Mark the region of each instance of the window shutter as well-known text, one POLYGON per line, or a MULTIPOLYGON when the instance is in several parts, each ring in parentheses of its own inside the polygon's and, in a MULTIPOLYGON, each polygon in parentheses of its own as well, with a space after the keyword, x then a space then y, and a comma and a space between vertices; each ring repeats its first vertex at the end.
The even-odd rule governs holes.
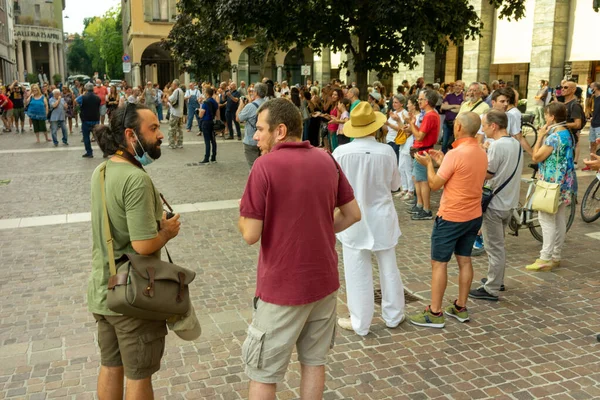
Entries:
POLYGON ((152 21, 153 19, 153 0, 144 0, 144 17, 145 21, 152 21))
POLYGON ((174 22, 176 21, 177 15, 177 8, 176 6, 177 0, 169 0, 169 21, 174 22))

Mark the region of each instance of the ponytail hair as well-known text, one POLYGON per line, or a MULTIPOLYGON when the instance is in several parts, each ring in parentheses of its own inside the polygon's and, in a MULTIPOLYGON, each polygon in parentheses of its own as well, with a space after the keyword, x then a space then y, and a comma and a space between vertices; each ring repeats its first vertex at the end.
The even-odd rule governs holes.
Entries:
POLYGON ((113 155, 116 151, 127 147, 125 133, 126 128, 131 128, 139 135, 141 120, 139 114, 139 110, 148 109, 145 105, 126 102, 125 104, 119 107, 111 113, 109 125, 95 125, 93 132, 99 146, 105 155, 113 155))

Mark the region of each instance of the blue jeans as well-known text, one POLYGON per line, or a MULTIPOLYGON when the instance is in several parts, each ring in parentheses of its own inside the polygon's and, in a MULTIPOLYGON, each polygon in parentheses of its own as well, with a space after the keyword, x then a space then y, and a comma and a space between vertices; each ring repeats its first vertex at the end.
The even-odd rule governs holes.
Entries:
POLYGON ((309 129, 310 119, 308 119, 303 121, 303 131, 302 140, 304 141, 308 140, 308 135, 309 129))
POLYGON ((161 121, 164 119, 163 114, 163 107, 161 102, 160 101, 156 107, 158 120, 161 121))
POLYGON ((235 124, 238 139, 241 139, 241 133, 240 124, 235 118, 236 114, 237 113, 233 112, 226 111, 226 119, 227 125, 229 132, 229 137, 233 139, 233 124, 235 124))
POLYGON ((453 129, 454 121, 444 121, 443 126, 442 152, 445 154, 446 153, 451 149, 451 146, 454 140, 453 133, 453 129))
POLYGON ((55 145, 58 145, 57 135, 57 131, 59 127, 61 128, 62 132, 62 141, 64 144, 68 144, 68 134, 66 125, 64 120, 60 121, 51 121, 51 132, 53 141, 55 145))
POLYGON ((188 105, 187 122, 186 129, 191 131, 194 117, 196 118, 196 121, 198 125, 198 126, 200 130, 202 122, 200 118, 200 117, 197 112, 196 112, 199 107, 191 105, 188 105))
POLYGON ((210 120, 202 120, 202 130, 203 136, 205 143, 205 154, 204 161, 208 161, 211 153, 211 143, 212 145, 212 157, 209 159, 212 161, 216 161, 217 146, 216 139, 214 133, 214 121, 210 120))
POLYGON ((90 134, 94 127, 100 123, 100 121, 82 121, 82 132, 86 154, 89 155, 93 155, 93 151, 91 145, 90 134))
POLYGON ((397 160, 397 165, 399 162, 399 145, 398 145, 394 142, 388 142, 387 144, 391 146, 393 149, 395 153, 397 160))

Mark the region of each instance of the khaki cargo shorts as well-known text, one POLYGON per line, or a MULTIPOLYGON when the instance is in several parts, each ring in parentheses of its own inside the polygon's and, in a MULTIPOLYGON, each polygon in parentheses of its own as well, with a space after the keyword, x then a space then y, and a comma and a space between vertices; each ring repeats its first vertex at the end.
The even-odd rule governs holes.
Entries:
POLYGON ((124 367, 124 373, 127 378, 133 380, 146 379, 159 370, 165 347, 165 337, 168 333, 165 321, 157 321, 145 320, 124 316, 109 316, 93 314, 98 326, 98 340, 101 356, 101 365, 108 367, 124 367))
POLYGON ((325 366, 328 352, 333 347, 335 335, 337 295, 337 291, 320 300, 309 304, 298 306, 282 306, 264 302, 258 298, 254 299, 254 314, 252 323, 249 327, 247 337, 242 347, 242 359, 246 367, 246 373, 251 380, 263 383, 277 383, 283 380, 295 345, 300 363, 309 366, 325 366))

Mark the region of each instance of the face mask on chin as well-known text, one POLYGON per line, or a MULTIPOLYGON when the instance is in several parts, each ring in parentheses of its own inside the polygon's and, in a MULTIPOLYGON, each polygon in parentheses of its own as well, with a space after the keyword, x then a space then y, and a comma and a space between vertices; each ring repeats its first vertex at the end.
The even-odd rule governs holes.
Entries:
MULTIPOLYGON (((154 154, 154 158, 145 150, 143 145, 142 145, 140 140, 136 133, 134 132, 137 142, 134 146, 132 143, 132 147, 134 151, 134 157, 142 166, 146 166, 151 164, 160 157, 160 149, 158 149, 157 154, 154 154), (140 157, 139 153, 143 154, 140 157)), ((161 143, 156 143, 159 145, 161 143)))

